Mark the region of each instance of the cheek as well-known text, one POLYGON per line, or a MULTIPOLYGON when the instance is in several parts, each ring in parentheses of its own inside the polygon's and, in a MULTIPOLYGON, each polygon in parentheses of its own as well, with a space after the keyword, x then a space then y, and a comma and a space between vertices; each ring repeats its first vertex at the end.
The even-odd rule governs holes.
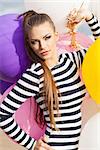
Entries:
POLYGON ((36 49, 33 49, 33 52, 38 55, 39 53, 40 52, 36 49))
POLYGON ((52 42, 52 46, 55 47, 56 46, 56 42, 55 38, 52 42))
POLYGON ((54 37, 53 39, 49 41, 49 46, 54 47, 56 44, 56 39, 54 37))
POLYGON ((40 55, 39 52, 40 51, 38 51, 34 49, 33 48, 33 52, 38 56, 40 55))
POLYGON ((35 51, 38 51, 39 49, 39 45, 38 44, 34 45, 31 44, 31 48, 35 51))
POLYGON ((39 52, 38 47, 31 45, 31 48, 34 53, 38 54, 38 50, 39 52))

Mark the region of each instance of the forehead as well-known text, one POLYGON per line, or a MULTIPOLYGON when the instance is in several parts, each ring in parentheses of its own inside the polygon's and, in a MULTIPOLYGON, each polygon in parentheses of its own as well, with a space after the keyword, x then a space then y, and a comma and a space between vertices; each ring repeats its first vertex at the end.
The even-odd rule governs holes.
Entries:
POLYGON ((36 38, 45 36, 45 35, 50 33, 51 34, 55 33, 54 32, 52 25, 48 22, 44 22, 46 23, 43 23, 37 26, 33 26, 29 34, 29 37, 32 38, 36 38))

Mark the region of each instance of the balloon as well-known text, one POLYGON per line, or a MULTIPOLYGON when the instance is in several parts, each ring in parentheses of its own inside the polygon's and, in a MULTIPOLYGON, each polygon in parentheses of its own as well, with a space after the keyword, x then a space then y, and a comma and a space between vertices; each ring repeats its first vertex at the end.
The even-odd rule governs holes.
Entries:
POLYGON ((28 56, 27 56, 25 48, 23 43, 23 35, 22 28, 21 19, 18 21, 14 20, 17 18, 18 14, 8 14, 0 16, 0 79, 13 83, 16 82, 24 70, 26 69, 30 62, 28 56))
POLYGON ((0 94, 3 94, 13 83, 8 82, 1 80, 0 81, 0 94))
POLYGON ((83 80, 85 83, 87 89, 90 95, 97 104, 100 104, 100 38, 98 39, 92 44, 88 50, 88 52, 87 52, 83 62, 82 68, 82 72, 83 80))
MULTIPOLYGON (((29 99, 26 100, 28 101, 24 101, 26 102, 22 104, 24 105, 21 105, 21 106, 16 112, 14 116, 14 117, 16 121, 26 133, 30 135, 30 136, 36 138, 34 139, 38 139, 44 134, 45 130, 45 126, 42 128, 39 126, 35 120, 36 105, 37 105, 33 97, 29 99), (21 113, 21 118, 20 116, 21 113)), ((15 85, 13 85, 9 87, 1 97, 0 95, 0 104, 3 101, 6 96, 11 90, 14 86, 15 85)))
MULTIPOLYGON (((75 51, 76 49, 71 47, 70 45, 71 41, 71 37, 70 34, 66 33, 61 33, 63 34, 59 34, 59 39, 57 43, 58 51, 58 53, 63 53, 67 51, 75 51)), ((87 48, 93 43, 92 39, 85 35, 85 34, 78 32, 76 34, 76 41, 80 48, 87 48)))

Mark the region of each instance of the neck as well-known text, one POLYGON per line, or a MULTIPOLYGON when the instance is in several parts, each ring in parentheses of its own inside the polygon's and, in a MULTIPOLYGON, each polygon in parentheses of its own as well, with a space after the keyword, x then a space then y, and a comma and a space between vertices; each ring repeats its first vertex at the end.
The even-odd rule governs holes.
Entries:
POLYGON ((52 58, 47 59, 45 62, 48 67, 48 68, 52 68, 54 66, 58 64, 58 54, 54 55, 53 54, 52 58))
POLYGON ((58 64, 58 59, 56 60, 51 60, 51 59, 47 61, 46 64, 48 67, 48 68, 52 68, 54 66, 58 64))

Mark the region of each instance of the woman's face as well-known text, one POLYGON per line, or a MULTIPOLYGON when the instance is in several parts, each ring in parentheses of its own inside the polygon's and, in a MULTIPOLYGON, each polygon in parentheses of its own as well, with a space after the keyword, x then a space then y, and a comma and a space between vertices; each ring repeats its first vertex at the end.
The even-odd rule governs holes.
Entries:
POLYGON ((30 45, 33 50, 38 56, 44 60, 48 60, 49 58, 49 60, 55 57, 54 55, 56 55, 56 44, 58 37, 57 33, 55 33, 52 27, 49 22, 44 22, 44 23, 37 26, 34 26, 30 32, 29 35, 29 41, 30 45))

